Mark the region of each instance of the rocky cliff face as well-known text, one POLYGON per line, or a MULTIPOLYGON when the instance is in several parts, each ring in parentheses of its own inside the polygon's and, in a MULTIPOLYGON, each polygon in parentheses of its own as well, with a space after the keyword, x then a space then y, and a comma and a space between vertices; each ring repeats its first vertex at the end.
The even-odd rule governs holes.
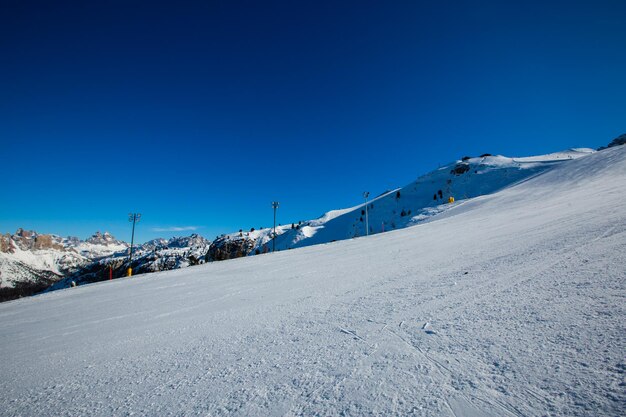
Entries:
POLYGON ((0 251, 4 253, 14 253, 16 249, 16 246, 23 251, 30 250, 42 250, 47 249, 60 250, 64 250, 63 240, 61 237, 49 234, 38 234, 38 232, 26 230, 19 228, 13 235, 7 234, 3 235, 0 244, 0 251))
POLYGON ((7 234, 0 235, 0 253, 13 253, 14 249, 11 240, 11 236, 9 233, 5 233, 7 234))
POLYGON ((207 256, 207 261, 218 261, 237 258, 239 257, 248 256, 253 250, 256 243, 255 239, 250 238, 243 235, 239 236, 232 236, 226 235, 218 238, 214 241, 208 251, 207 256))

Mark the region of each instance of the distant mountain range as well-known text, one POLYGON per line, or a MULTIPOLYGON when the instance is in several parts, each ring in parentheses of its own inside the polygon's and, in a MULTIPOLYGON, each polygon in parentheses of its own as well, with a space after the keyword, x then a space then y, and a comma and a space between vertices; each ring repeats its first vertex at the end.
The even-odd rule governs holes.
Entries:
MULTIPOLYGON (((128 261, 129 243, 115 239, 111 234, 97 232, 84 241, 74 237, 62 237, 51 234, 40 234, 34 231, 19 229, 13 234, 0 235, 0 302, 36 293, 45 290, 61 288, 74 284, 80 284, 99 281, 111 277, 118 278, 126 275, 126 271, 130 265, 128 261)), ((204 262, 210 242, 199 235, 168 239, 156 239, 134 248, 132 267, 135 274, 183 267, 204 262)))
MULTIPOLYGON (((274 231, 270 228, 245 230, 219 236, 212 242, 197 234, 169 239, 155 239, 134 248, 132 264, 128 262, 129 243, 115 239, 110 233, 97 233, 83 241, 74 237, 63 237, 19 229, 13 234, 0 235, 0 302, 39 292, 126 276, 127 268, 132 267, 133 275, 175 269, 210 262, 270 252, 274 243, 277 250, 285 250, 390 231, 429 221, 432 217, 481 195, 485 195, 526 180, 557 165, 592 154, 595 150, 583 148, 534 157, 514 158, 485 154, 475 157, 467 156, 422 176, 402 188, 386 191, 372 199, 350 208, 330 211, 316 219, 285 224, 277 227, 275 241, 271 242, 274 231)), ((620 137, 609 145, 618 146, 625 141, 620 137)))
POLYGON ((132 268, 132 275, 182 268, 203 263, 208 260, 206 256, 211 242, 203 237, 196 234, 186 237, 175 237, 168 240, 164 239, 155 239, 138 246, 134 248, 132 262, 129 262, 128 249, 95 259, 78 270, 51 286, 48 290, 54 290, 71 286, 100 281, 112 278, 126 277, 128 268, 132 268))

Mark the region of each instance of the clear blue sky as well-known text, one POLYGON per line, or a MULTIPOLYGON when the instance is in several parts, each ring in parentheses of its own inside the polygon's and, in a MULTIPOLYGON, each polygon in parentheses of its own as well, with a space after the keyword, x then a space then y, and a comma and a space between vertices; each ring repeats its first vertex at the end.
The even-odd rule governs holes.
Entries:
POLYGON ((0 199, 0 232, 12 232, 18 227, 85 238, 96 230, 108 230, 121 239, 131 239, 127 213, 135 210, 144 214, 136 235, 140 242, 159 236, 186 235, 191 231, 165 231, 175 227, 194 227, 205 236, 272 224, 271 200, 280 200, 279 220, 283 223, 313 218, 328 210, 358 204, 365 189, 375 195, 387 189, 403 185, 438 166, 466 155, 489 153, 516 156, 546 153, 572 147, 597 147, 626 132, 626 1, 496 1, 486 2, 460 1, 168 2, 33 2, 4 0, 0 6, 0 158, 2 177, 0 199))

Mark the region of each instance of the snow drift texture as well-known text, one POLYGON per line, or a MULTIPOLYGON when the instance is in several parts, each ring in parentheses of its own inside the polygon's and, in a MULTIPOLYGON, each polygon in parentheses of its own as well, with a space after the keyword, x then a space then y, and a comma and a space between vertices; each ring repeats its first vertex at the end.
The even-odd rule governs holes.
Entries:
POLYGON ((561 416, 618 415, 625 414, 626 288, 623 255, 626 251, 626 147, 619 146, 550 167, 516 186, 451 206, 425 223, 392 232, 290 251, 238 259, 53 292, 0 305, 0 415, 208 415, 263 416, 274 415, 561 416))

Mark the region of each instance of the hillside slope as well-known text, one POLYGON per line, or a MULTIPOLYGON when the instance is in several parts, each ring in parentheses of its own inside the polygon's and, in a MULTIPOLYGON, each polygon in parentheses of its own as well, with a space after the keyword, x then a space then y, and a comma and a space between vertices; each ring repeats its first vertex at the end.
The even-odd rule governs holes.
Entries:
MULTIPOLYGON (((453 197, 456 205, 462 204, 467 200, 478 196, 487 195, 551 169, 558 165, 590 155, 595 151, 588 149, 571 149, 571 150, 545 155, 520 158, 486 155, 472 158, 467 157, 426 174, 404 187, 383 193, 368 202, 366 211, 365 203, 350 208, 330 211, 316 219, 277 227, 277 235, 275 245, 277 250, 290 249, 352 238, 366 235, 368 226, 370 235, 402 228, 428 221, 434 216, 451 208, 448 198, 453 197)), ((213 251, 217 251, 220 247, 229 246, 226 251, 234 255, 262 253, 267 252, 272 246, 271 238, 273 229, 268 228, 244 233, 232 233, 215 241, 213 251)))
POLYGON ((618 415, 625 414, 626 287, 623 255, 626 251, 626 204, 622 196, 626 183, 626 147, 618 146, 556 166, 513 187, 457 205, 421 224, 389 233, 294 250, 215 263, 59 291, 0 305, 0 399, 3 415, 166 415, 259 416, 274 415, 559 416, 618 415))

